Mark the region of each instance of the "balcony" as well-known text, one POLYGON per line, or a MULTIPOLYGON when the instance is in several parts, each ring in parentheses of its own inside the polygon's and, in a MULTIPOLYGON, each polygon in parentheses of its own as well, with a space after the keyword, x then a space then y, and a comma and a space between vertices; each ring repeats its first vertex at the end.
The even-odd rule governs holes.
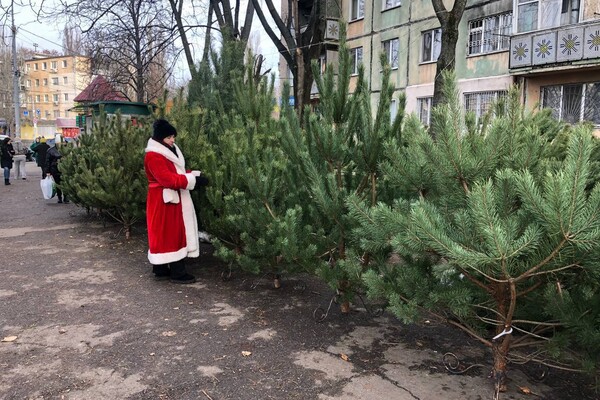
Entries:
POLYGON ((513 35, 510 40, 510 73, 535 70, 545 71, 555 67, 567 66, 580 67, 596 65, 600 66, 600 21, 596 20, 589 22, 562 26, 520 34, 513 35))

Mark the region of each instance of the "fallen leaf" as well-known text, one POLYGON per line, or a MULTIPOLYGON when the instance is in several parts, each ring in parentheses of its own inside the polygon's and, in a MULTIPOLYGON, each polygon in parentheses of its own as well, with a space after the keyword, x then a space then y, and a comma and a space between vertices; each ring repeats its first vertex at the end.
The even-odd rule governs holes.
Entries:
POLYGON ((176 334, 176 332, 174 331, 166 331, 162 333, 162 336, 171 337, 171 336, 175 336, 176 334))
POLYGON ((249 351, 242 351, 242 355, 245 357, 250 356, 252 353, 249 351))
POLYGON ((349 361, 349 357, 345 354, 341 353, 343 354, 340 354, 340 357, 345 361, 349 361))
POLYGON ((7 336, 2 339, 2 342, 10 342, 14 341, 19 337, 17 336, 7 336))
POLYGON ((524 394, 525 394, 529 395, 534 393, 527 387, 522 387, 520 386, 518 387, 520 391, 524 394))

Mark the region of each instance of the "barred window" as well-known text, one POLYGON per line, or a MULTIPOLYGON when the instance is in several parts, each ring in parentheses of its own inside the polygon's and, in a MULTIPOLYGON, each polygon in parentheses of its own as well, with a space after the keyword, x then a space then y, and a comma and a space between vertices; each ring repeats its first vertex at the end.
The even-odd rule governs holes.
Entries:
POLYGON ((478 120, 486 114, 490 110, 492 106, 497 100, 506 96, 507 91, 486 91, 482 92, 466 93, 464 95, 465 107, 466 111, 473 112, 478 120))
POLYGON ((473 20, 469 22, 469 34, 468 55, 482 54, 509 49, 510 45, 510 37, 512 30, 512 12, 501 14, 477 20, 473 20))
POLYGON ((426 126, 430 126, 432 97, 425 97, 421 98, 417 98, 417 105, 418 115, 421 122, 426 126))
POLYGON ((557 119, 571 124, 583 121, 588 121, 593 122, 596 126, 600 126, 600 82, 593 83, 558 85, 541 87, 541 101, 542 107, 551 109, 553 114, 557 119))

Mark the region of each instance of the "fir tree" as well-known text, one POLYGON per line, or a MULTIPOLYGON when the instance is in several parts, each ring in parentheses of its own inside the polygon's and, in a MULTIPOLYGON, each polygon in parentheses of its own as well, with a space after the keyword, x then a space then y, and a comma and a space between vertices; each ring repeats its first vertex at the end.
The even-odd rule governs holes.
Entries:
POLYGON ((406 124, 402 143, 388 148, 388 160, 382 164, 382 173, 396 185, 398 197, 394 204, 380 204, 372 209, 356 201, 349 203, 353 216, 361 223, 354 233, 361 237, 363 249, 378 255, 376 265, 363 275, 371 295, 386 297, 393 312, 405 322, 413 321, 424 311, 468 332, 493 350, 493 371, 498 391, 504 390, 507 362, 532 360, 549 364, 551 359, 562 359, 552 365, 564 367, 565 347, 581 350, 588 364, 597 360, 600 349, 597 306, 600 270, 597 259, 600 248, 600 186, 590 184, 590 158, 595 145, 590 130, 581 126, 573 129, 566 147, 558 139, 558 123, 544 114, 529 114, 522 109, 516 91, 511 92, 503 115, 492 118, 486 129, 468 129, 453 85, 447 84, 447 98, 455 100, 434 110, 432 128, 435 139, 412 117, 406 124), (534 349, 526 354, 520 349, 534 349), (394 254, 400 257, 390 263, 394 254))
POLYGON ((144 149, 149 135, 146 127, 132 125, 130 120, 122 118, 120 114, 108 117, 103 111, 95 123, 90 135, 81 135, 80 146, 71 150, 62 159, 60 166, 63 177, 63 190, 77 204, 84 207, 98 209, 122 224, 126 238, 130 237, 132 225, 145 216, 146 180, 143 167, 144 149))
POLYGON ((351 61, 349 52, 343 38, 340 43, 338 72, 329 65, 323 77, 315 73, 319 94, 319 102, 316 112, 305 112, 306 119, 304 131, 293 114, 287 112, 283 118, 284 130, 282 145, 299 172, 299 184, 306 188, 305 212, 313 232, 312 237, 322 258, 318 262, 317 272, 341 296, 343 313, 349 311, 349 303, 356 291, 360 291, 362 270, 369 264, 368 254, 357 253, 350 236, 355 223, 349 216, 346 201, 348 197, 353 196, 374 206, 379 199, 381 183, 379 179, 378 164, 383 154, 384 144, 388 139, 399 137, 403 111, 402 107, 394 124, 390 120, 390 106, 393 89, 389 82, 390 70, 382 57, 384 72, 381 92, 374 119, 371 108, 370 89, 364 78, 364 68, 360 68, 354 93, 350 94, 351 61))

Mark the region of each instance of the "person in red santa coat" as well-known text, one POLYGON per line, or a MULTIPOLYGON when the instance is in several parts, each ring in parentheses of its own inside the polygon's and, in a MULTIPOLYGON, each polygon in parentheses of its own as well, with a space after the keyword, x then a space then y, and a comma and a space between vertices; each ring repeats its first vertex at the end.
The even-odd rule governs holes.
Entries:
POLYGON ((159 119, 153 123, 153 135, 148 141, 145 153, 144 165, 148 181, 148 189, 146 209, 149 247, 148 258, 153 267, 153 272, 158 279, 169 279, 175 283, 192 283, 196 281, 195 277, 186 271, 184 261, 186 257, 199 257, 198 225, 190 191, 208 184, 208 179, 202 176, 200 171, 186 170, 183 154, 175 143, 176 130, 167 120, 159 119))

